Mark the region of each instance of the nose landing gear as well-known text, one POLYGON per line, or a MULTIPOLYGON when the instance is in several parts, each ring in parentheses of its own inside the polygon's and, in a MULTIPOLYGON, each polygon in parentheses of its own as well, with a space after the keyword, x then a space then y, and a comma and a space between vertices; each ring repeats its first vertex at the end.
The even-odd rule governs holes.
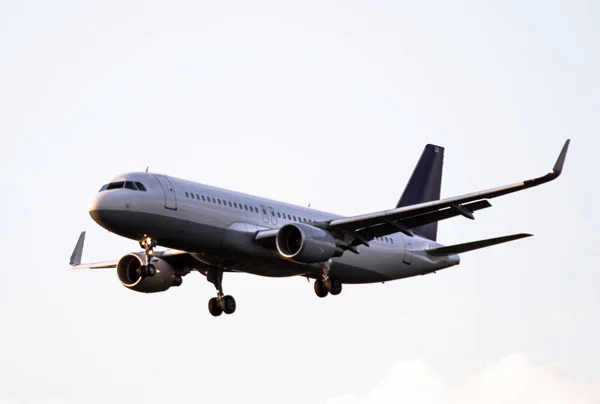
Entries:
POLYGON ((140 247, 144 249, 145 258, 145 264, 140 266, 139 271, 139 275, 143 278, 156 276, 156 267, 150 263, 151 257, 153 254, 153 250, 157 245, 157 240, 150 237, 146 237, 139 242, 140 247))
POLYGON ((210 298, 208 305, 209 311, 214 317, 220 316, 223 312, 226 314, 231 314, 235 312, 236 308, 236 303, 234 298, 229 295, 224 295, 222 287, 223 269, 217 267, 216 268, 212 268, 207 271, 207 280, 215 285, 217 292, 217 297, 210 298))

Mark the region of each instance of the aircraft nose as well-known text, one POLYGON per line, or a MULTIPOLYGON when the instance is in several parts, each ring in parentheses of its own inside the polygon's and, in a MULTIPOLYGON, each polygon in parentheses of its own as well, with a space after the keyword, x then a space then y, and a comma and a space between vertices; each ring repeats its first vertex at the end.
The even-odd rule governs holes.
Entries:
POLYGON ((88 212, 91 214, 96 211, 102 210, 107 208, 106 199, 101 193, 99 193, 93 198, 89 204, 88 208, 88 212))
POLYGON ((111 215, 111 212, 122 210, 121 207, 122 203, 119 203, 119 198, 111 192, 101 192, 95 196, 88 206, 88 212, 94 221, 103 226, 106 225, 107 215, 111 215))

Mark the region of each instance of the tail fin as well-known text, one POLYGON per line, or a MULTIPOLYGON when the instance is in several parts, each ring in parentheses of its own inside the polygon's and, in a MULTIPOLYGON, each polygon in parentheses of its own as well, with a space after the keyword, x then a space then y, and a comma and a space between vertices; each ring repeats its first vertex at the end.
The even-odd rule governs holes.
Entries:
MULTIPOLYGON (((444 147, 428 144, 427 143, 401 197, 396 206, 396 208, 432 201, 440 199, 444 152, 444 147)), ((437 239, 437 222, 435 222, 415 228, 413 232, 421 236, 434 241, 437 239)))

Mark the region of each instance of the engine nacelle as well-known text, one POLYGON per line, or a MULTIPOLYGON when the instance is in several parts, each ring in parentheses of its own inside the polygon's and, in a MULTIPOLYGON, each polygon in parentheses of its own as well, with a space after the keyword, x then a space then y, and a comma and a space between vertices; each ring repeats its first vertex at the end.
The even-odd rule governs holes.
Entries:
POLYGON ((120 259, 117 265, 117 275, 122 284, 129 289, 139 292, 148 293, 162 292, 167 290, 173 286, 180 286, 182 282, 181 276, 178 276, 172 266, 168 262, 156 257, 151 258, 151 262, 156 268, 156 274, 152 277, 142 278, 139 273, 140 268, 145 262, 145 254, 139 253, 131 253, 124 256, 120 259))
POLYGON ((279 252, 283 257, 304 263, 311 263, 324 262, 334 257, 342 256, 343 250, 336 245, 336 239, 328 231, 309 225, 301 223, 285 224, 278 232, 276 238, 276 246, 279 252))

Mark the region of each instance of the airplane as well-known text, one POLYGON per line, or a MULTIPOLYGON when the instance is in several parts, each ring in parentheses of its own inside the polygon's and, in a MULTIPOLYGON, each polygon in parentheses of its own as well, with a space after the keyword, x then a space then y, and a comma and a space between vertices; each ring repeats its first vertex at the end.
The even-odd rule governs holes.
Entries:
POLYGON ((122 285, 131 290, 144 293, 163 292, 182 284, 182 278, 192 271, 200 272, 216 287, 216 297, 209 299, 208 310, 214 316, 235 313, 236 300, 223 292, 223 274, 240 272, 269 277, 285 277, 298 276, 314 279, 314 291, 318 297, 341 294, 343 284, 363 284, 389 281, 433 273, 459 264, 462 253, 532 236, 528 232, 447 246, 437 242, 438 221, 460 216, 473 220, 474 212, 491 207, 490 199, 544 184, 561 176, 570 141, 567 139, 552 170, 546 175, 512 184, 440 200, 444 147, 431 144, 426 145, 398 202, 393 209, 347 217, 232 191, 165 175, 146 172, 134 172, 117 176, 101 187, 89 207, 89 214, 97 224, 115 234, 138 242, 142 251, 129 252, 115 260, 85 264, 81 262, 86 232, 81 233, 70 259, 72 270, 116 268, 117 276, 122 285), (153 251, 159 245, 167 250, 153 251))

